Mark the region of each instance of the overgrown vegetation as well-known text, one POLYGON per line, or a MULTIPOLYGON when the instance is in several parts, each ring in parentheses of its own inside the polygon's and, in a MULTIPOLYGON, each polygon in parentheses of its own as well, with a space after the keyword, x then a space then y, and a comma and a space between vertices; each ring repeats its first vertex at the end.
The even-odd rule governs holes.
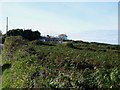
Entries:
POLYGON ((120 87, 120 58, 118 58, 119 51, 118 50, 120 46, 116 45, 103 44, 95 43, 91 43, 80 41, 72 41, 62 44, 52 44, 46 43, 39 41, 30 41, 26 40, 22 37, 18 36, 10 36, 12 37, 7 37, 5 41, 4 46, 2 53, 4 70, 3 71, 3 83, 2 87, 5 88, 48 88, 52 89, 59 88, 67 88, 72 89, 70 88, 89 89, 87 88, 96 89, 108 89, 112 88, 119 89, 120 87), (7 65, 7 68, 4 66, 7 65))
POLYGON ((22 30, 24 29, 11 29, 13 30, 9 30, 6 34, 3 34, 2 37, 0 32, 0 39, 2 40, 2 44, 3 44, 6 38, 6 37, 13 36, 21 36, 26 39, 32 41, 32 40, 36 40, 41 38, 41 33, 38 31, 33 31, 30 29, 22 30))

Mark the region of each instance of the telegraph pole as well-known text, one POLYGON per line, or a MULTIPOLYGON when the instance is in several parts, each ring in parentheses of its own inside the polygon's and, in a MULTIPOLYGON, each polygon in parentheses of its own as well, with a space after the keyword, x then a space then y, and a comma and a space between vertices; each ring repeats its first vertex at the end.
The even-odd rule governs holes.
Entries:
POLYGON ((8 28, 8 17, 6 17, 6 34, 7 36, 8 28))

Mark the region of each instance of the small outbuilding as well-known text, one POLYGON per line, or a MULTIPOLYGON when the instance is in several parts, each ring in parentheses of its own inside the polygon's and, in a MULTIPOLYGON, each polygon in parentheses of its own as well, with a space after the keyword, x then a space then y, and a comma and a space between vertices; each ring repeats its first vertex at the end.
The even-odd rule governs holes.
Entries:
POLYGON ((57 37, 64 39, 62 40, 67 40, 67 35, 65 34, 61 34, 57 37))

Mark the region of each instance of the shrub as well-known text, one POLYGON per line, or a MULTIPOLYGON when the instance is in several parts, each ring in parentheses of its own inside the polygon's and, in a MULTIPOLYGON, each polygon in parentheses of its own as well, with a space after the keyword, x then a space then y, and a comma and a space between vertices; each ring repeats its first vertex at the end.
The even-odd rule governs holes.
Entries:
POLYGON ((66 45, 64 46, 74 48, 73 44, 69 42, 64 44, 66 45))
POLYGON ((10 36, 12 37, 7 37, 5 40, 4 47, 2 52, 3 54, 2 55, 2 59, 6 61, 10 61, 11 63, 11 59, 12 61, 15 54, 16 51, 22 47, 22 45, 27 43, 28 41, 24 39, 20 36, 14 36, 16 37, 10 36))
POLYGON ((41 36, 40 37, 41 33, 37 31, 33 31, 30 29, 25 30, 21 29, 11 29, 13 30, 9 30, 7 33, 7 36, 21 36, 25 38, 26 39, 31 40, 29 41, 39 39, 41 36))

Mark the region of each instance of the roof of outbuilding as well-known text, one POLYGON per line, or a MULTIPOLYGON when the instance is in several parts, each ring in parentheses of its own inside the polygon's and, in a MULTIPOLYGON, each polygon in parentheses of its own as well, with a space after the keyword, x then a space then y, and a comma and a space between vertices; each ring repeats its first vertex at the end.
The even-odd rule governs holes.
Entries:
POLYGON ((61 34, 58 36, 68 36, 65 34, 61 34))

